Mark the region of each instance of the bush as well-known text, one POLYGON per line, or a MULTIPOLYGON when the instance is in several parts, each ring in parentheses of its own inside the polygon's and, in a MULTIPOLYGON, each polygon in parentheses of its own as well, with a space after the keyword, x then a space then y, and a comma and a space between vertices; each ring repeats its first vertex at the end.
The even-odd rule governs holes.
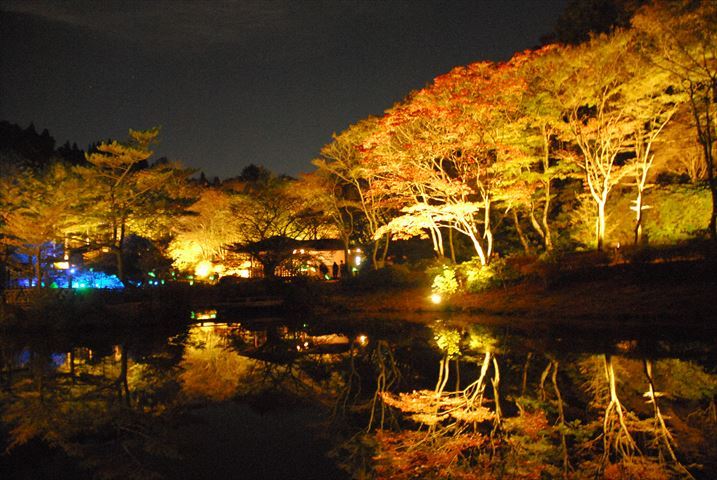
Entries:
POLYGON ((457 292, 459 287, 454 268, 448 265, 444 265, 441 273, 435 276, 432 285, 432 291, 441 295, 449 296, 457 292))
POLYGON ((392 265, 376 270, 369 269, 362 270, 358 276, 346 280, 346 284, 359 288, 370 289, 399 288, 407 288, 421 285, 425 280, 425 275, 421 273, 413 271, 404 265, 392 265))
POLYGON ((473 258, 472 260, 463 263, 458 267, 464 290, 473 293, 484 291, 499 286, 504 286, 518 281, 521 277, 520 272, 509 264, 507 260, 503 258, 494 258, 489 265, 481 265, 479 259, 473 258))

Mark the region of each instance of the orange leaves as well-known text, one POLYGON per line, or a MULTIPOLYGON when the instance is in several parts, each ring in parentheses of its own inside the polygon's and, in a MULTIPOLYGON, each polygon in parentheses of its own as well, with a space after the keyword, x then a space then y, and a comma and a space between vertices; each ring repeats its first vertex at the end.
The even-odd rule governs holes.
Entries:
POLYGON ((381 479, 443 479, 448 478, 469 480, 487 479, 492 478, 486 464, 479 468, 456 461, 461 458, 468 458, 487 444, 488 440, 485 436, 478 434, 469 434, 446 438, 438 444, 426 441, 425 433, 412 431, 396 432, 382 431, 375 434, 378 442, 378 454, 374 457, 376 478, 381 479))
POLYGON ((453 420, 468 424, 474 424, 494 421, 495 413, 483 406, 472 402, 462 394, 438 394, 432 390, 421 390, 395 395, 384 391, 381 397, 385 404, 409 414, 409 418, 415 422, 430 426, 438 424, 446 420, 453 420))

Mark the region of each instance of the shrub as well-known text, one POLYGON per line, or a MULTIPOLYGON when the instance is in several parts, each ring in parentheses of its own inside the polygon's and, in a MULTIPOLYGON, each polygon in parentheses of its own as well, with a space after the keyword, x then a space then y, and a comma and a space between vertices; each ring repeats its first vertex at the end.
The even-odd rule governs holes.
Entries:
POLYGON ((376 270, 370 269, 362 270, 358 276, 346 280, 346 284, 359 288, 370 289, 399 288, 405 288, 417 286, 423 283, 425 278, 423 274, 411 270, 404 265, 392 265, 376 270))
POLYGON ((444 265, 441 272, 433 278, 432 291, 441 295, 449 296, 457 292, 459 287, 454 268, 448 265, 444 265))
POLYGON ((468 292, 474 293, 482 291, 498 286, 503 286, 515 282, 521 278, 520 272, 511 266, 507 260, 503 258, 495 258, 489 265, 482 265, 477 258, 473 259, 460 265, 459 269, 464 289, 468 292))

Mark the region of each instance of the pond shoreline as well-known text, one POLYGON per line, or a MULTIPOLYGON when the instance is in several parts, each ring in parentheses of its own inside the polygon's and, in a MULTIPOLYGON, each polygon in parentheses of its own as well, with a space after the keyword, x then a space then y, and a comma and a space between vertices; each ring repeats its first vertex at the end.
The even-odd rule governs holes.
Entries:
POLYGON ((609 267, 580 272, 579 278, 569 281, 561 280, 551 284, 534 280, 492 289, 481 293, 456 294, 436 305, 430 301, 431 288, 416 288, 386 291, 354 291, 338 290, 330 294, 320 310, 325 314, 335 311, 369 314, 446 314, 468 316, 474 315, 494 317, 493 321, 527 317, 541 323, 582 323, 586 322, 611 323, 676 324, 717 329, 717 279, 714 275, 714 264, 710 262, 676 262, 671 264, 609 267))
POLYGON ((147 290, 132 290, 125 292, 88 292, 61 299, 46 296, 24 308, 2 304, 0 329, 9 330, 51 329, 57 331, 79 329, 193 323, 191 312, 202 308, 218 310, 217 322, 229 318, 274 315, 286 315, 299 318, 321 317, 331 319, 357 314, 422 322, 435 320, 436 316, 462 317, 468 322, 513 323, 587 326, 606 325, 630 325, 635 326, 668 325, 711 330, 717 327, 717 279, 714 262, 693 262, 685 261, 659 264, 610 266, 563 273, 550 280, 531 278, 520 283, 498 287, 483 292, 456 294, 436 305, 430 300, 431 290, 427 287, 398 288, 389 286, 382 289, 338 282, 301 282, 285 285, 273 285, 269 291, 248 295, 242 290, 217 286, 190 287, 179 285, 147 290), (70 319, 80 316, 85 320, 80 324, 70 319), (247 299, 262 299, 258 304, 247 299))

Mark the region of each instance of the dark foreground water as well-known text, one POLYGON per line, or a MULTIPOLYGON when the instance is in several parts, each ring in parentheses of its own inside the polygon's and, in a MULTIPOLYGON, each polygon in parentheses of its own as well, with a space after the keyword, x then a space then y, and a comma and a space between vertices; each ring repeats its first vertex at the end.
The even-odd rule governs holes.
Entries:
POLYGON ((293 321, 279 318, 245 320, 232 317, 169 330, 95 331, 90 334, 44 335, 0 335, 0 442, 5 453, 0 456, 0 479, 76 478, 267 479, 411 478, 511 479, 588 478, 717 478, 717 348, 713 330, 648 326, 569 329, 544 323, 483 327, 480 318, 453 320, 443 318, 424 324, 399 321, 342 318, 293 321))

